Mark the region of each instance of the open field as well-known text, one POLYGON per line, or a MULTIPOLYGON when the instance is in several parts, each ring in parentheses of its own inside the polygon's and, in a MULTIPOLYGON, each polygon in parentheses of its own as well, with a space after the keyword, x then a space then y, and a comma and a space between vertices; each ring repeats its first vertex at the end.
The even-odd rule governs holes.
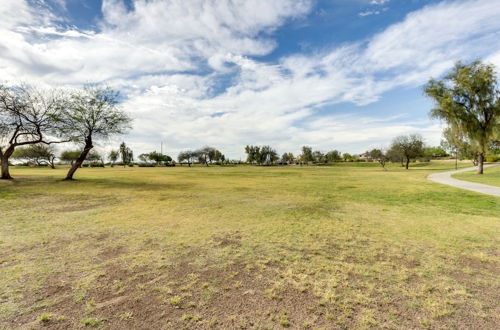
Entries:
POLYGON ((408 171, 395 166, 384 172, 377 164, 358 164, 328 167, 205 167, 79 169, 76 182, 62 182, 65 170, 14 168, 11 173, 19 179, 13 182, 0 182, 0 328, 60 328, 92 326, 104 328, 232 328, 252 329, 281 328, 458 328, 493 329, 500 323, 500 268, 500 200, 496 198, 430 182, 425 176, 436 171, 453 169, 453 163, 416 164, 408 171))
POLYGON ((452 176, 457 179, 485 184, 496 186, 500 186, 500 165, 493 167, 484 169, 484 175, 476 175, 475 171, 459 173, 452 176))

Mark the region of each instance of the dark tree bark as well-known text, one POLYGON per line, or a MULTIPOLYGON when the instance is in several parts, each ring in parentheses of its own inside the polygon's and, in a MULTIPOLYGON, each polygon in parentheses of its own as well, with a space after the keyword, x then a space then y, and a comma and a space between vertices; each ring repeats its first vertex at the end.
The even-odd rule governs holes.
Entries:
POLYGON ((52 169, 55 169, 55 163, 54 165, 55 157, 51 157, 49 160, 49 164, 52 169))
POLYGON ((85 146, 82 152, 78 158, 72 165, 66 176, 65 180, 73 180, 74 173, 75 173, 77 169, 81 167, 87 156, 93 147, 92 140, 91 136, 87 136, 85 139, 85 146))
POLYGON ((405 167, 408 171, 409 167, 410 159, 408 156, 406 159, 405 167))
POLYGON ((11 175, 10 176, 9 165, 9 159, 10 157, 13 153, 15 149, 13 146, 11 146, 5 150, 6 151, 1 154, 1 179, 9 180, 13 179, 11 175))
POLYGON ((484 154, 482 153, 480 153, 478 157, 478 167, 477 174, 483 174, 484 157, 484 154))

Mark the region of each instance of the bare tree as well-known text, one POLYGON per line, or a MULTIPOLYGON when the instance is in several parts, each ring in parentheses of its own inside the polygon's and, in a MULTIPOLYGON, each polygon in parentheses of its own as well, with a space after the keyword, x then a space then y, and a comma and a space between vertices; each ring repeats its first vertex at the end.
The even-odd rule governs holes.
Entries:
POLYGON ((51 139, 50 136, 57 136, 59 132, 59 120, 63 102, 63 96, 61 92, 56 90, 47 90, 37 89, 30 86, 8 87, 0 85, 0 147, 1 179, 12 179, 9 170, 9 159, 13 154, 17 147, 35 144, 50 144, 64 142, 59 140, 51 139))
POLYGON ((72 180, 75 172, 85 160, 87 156, 94 146, 93 144, 95 139, 104 139, 117 134, 121 134, 130 128, 131 118, 118 107, 118 99, 119 93, 108 87, 91 86, 87 86, 82 90, 73 92, 68 106, 64 108, 62 119, 63 124, 62 129, 63 133, 73 141, 83 145, 83 149, 78 158, 67 173, 66 180, 72 180))

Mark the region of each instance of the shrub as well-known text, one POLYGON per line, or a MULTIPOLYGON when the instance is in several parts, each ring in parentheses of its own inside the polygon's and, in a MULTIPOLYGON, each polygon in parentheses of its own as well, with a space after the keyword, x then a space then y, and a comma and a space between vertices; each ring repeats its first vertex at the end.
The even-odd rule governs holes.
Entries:
POLYGON ((486 162, 500 162, 500 155, 489 155, 491 156, 486 156, 486 162))
POLYGON ((155 167, 155 164, 147 163, 139 163, 138 166, 141 167, 155 167))
POLYGON ((104 164, 102 163, 90 163, 90 167, 99 167, 103 168, 104 166, 104 164))

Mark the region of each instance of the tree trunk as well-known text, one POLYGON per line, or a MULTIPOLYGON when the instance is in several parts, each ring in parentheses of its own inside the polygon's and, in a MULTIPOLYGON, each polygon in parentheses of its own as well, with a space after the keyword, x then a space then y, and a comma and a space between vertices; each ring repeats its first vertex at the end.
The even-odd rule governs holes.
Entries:
POLYGON ((11 155, 12 155, 14 151, 14 147, 10 147, 5 150, 1 157, 1 175, 0 179, 5 180, 9 180, 13 179, 9 171, 9 159, 11 155))
POLYGON ((67 174, 65 180, 73 180, 73 176, 77 169, 82 165, 91 149, 93 148, 91 135, 90 137, 89 135, 85 140, 85 146, 82 152, 78 158, 75 162, 71 167, 67 174))
POLYGON ((6 180, 12 179, 11 175, 10 177, 9 169, 8 158, 4 156, 1 159, 1 179, 6 180))
POLYGON ((410 158, 407 158, 406 161, 405 167, 408 171, 409 168, 410 158))
POLYGON ((478 167, 477 174, 483 174, 484 155, 483 153, 480 153, 478 159, 478 167))

